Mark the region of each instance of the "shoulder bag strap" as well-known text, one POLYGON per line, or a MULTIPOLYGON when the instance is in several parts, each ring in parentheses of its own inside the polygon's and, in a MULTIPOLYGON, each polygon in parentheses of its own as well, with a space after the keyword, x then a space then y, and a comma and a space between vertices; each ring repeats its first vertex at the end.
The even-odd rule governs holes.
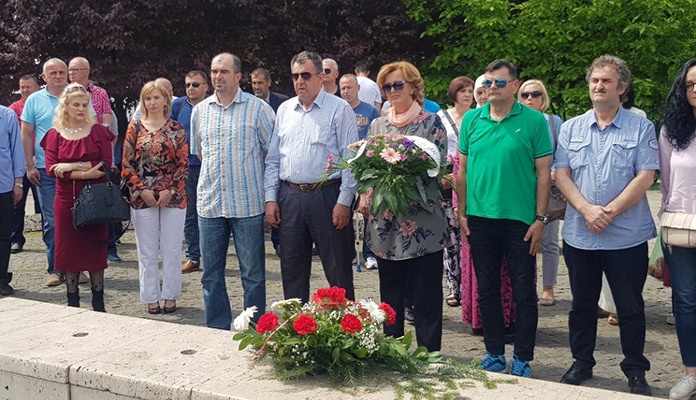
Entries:
POLYGON ((456 124, 455 122, 447 110, 443 110, 443 114, 444 114, 448 121, 451 125, 452 128, 455 133, 456 136, 459 137, 459 132, 456 126, 456 124))

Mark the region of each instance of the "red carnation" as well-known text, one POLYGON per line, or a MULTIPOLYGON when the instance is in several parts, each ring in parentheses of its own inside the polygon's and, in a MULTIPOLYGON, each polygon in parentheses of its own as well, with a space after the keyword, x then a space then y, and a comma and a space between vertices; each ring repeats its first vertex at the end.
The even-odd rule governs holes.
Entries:
POLYGON ((293 327, 297 333, 301 335, 305 335, 312 334, 317 329, 317 325, 316 320, 312 317, 308 315, 302 315, 296 319, 293 323, 293 327))
POLYGON ((346 314, 343 318, 341 322, 341 327, 345 332, 350 333, 354 333, 359 332, 362 328, 362 324, 359 318, 352 314, 346 314))
POLYGON ((279 319, 277 315, 271 312, 267 312, 260 317, 258 322, 256 326, 256 331, 261 334, 275 330, 278 326, 279 319))
POLYGON ((389 326, 395 323, 396 321, 396 313, 393 309, 388 303, 383 302, 377 307, 386 313, 386 317, 385 326, 389 326))
POLYGON ((346 293, 345 289, 334 286, 330 288, 320 288, 313 296, 313 301, 318 304, 327 303, 331 305, 345 305, 347 301, 345 294, 346 293))

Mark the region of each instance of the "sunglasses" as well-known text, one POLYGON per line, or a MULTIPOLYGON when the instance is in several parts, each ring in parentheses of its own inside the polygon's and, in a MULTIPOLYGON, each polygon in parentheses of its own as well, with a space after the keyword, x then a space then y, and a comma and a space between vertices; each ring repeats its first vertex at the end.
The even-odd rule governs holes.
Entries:
POLYGON ((498 78, 493 81, 489 79, 484 80, 481 84, 483 88, 487 89, 491 88, 494 83, 497 88, 504 88, 508 85, 507 84, 514 81, 514 79, 509 81, 503 78, 498 78))
POLYGON ((74 86, 67 88, 65 91, 66 94, 71 94, 77 92, 87 93, 87 90, 82 86, 74 86))
POLYGON ((204 83, 194 82, 190 82, 185 84, 186 88, 192 87, 196 88, 201 87, 199 86, 206 84, 204 83))
POLYGON ((384 93, 389 93, 393 90, 398 92, 399 91, 403 90, 405 86, 405 82, 403 81, 397 81, 391 84, 385 84, 381 87, 384 93))
POLYGON ((317 75, 310 72, 302 72, 300 73, 293 73, 292 72, 291 77, 293 81, 297 81, 300 77, 305 81, 307 81, 311 79, 312 75, 317 75))
POLYGON ((534 91, 532 92, 522 92, 521 95, 522 99, 527 100, 530 96, 535 99, 540 97, 542 96, 542 92, 538 91, 534 91))
POLYGON ((326 74, 327 74, 327 75, 332 73, 332 70, 329 68, 327 68, 322 71, 326 74))

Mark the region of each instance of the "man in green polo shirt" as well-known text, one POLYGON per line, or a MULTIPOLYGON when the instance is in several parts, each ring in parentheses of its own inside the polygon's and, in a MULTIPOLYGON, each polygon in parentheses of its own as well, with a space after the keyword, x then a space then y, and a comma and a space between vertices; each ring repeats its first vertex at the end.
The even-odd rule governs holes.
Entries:
POLYGON ((544 226, 548 221, 546 213, 550 188, 550 170, 552 149, 546 121, 542 114, 517 102, 515 95, 520 85, 515 65, 505 60, 497 60, 486 66, 483 86, 488 92, 488 102, 485 106, 469 111, 462 120, 459 148, 460 168, 457 179, 459 199, 458 211, 463 240, 469 241, 478 287, 479 302, 484 331, 484 339, 487 357, 480 363, 486 371, 499 372, 505 370, 505 332, 501 299, 501 264, 504 255, 507 261, 516 309, 516 332, 510 374, 520 376, 531 376, 530 362, 533 358, 538 315, 535 283, 535 257, 539 249, 544 226))

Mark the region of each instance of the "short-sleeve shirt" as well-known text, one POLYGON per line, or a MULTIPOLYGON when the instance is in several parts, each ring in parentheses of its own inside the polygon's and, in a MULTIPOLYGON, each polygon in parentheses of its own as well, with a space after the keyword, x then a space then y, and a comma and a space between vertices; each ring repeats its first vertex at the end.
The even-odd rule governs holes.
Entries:
MULTIPOLYGON (((639 171, 659 169, 658 145, 653 124, 647 119, 620 107, 614 121, 600 131, 593 109, 564 123, 561 128, 557 150, 555 164, 557 169, 564 168, 570 169, 571 179, 585 198, 590 204, 605 206, 619 195, 637 175, 639 171)), ((567 207, 562 234, 564 240, 573 247, 585 250, 611 250, 624 249, 636 246, 656 236, 655 226, 645 194, 638 203, 613 219, 611 223, 599 234, 592 233, 588 228, 582 215, 569 203, 567 207)))
POLYGON ((375 107, 368 103, 361 101, 359 105, 352 109, 356 116, 358 129, 358 139, 364 139, 367 135, 368 130, 370 125, 373 120, 380 117, 379 113, 375 107))
POLYGON ((534 221, 536 213, 536 202, 537 174, 535 160, 552 154, 547 121, 541 113, 515 101, 511 110, 500 122, 490 118, 490 104, 469 111, 463 117, 459 142, 459 151, 467 157, 467 215, 493 219, 507 219, 516 220, 531 225, 534 221))
POLYGON ((357 76, 357 80, 360 87, 358 97, 362 101, 367 103, 370 105, 374 105, 374 103, 382 103, 381 93, 377 84, 369 78, 361 76, 357 76))
POLYGON ((59 102, 59 98, 49 93, 46 88, 43 88, 28 97, 23 110, 21 120, 34 125, 35 129, 35 140, 34 144, 35 164, 36 168, 45 168, 45 155, 44 150, 39 144, 48 131, 52 128, 55 109, 59 102))
POLYGON ((105 89, 100 87, 90 84, 85 89, 90 93, 92 105, 96 114, 97 119, 97 123, 102 124, 104 115, 111 115, 111 111, 112 113, 109 97, 105 89))

